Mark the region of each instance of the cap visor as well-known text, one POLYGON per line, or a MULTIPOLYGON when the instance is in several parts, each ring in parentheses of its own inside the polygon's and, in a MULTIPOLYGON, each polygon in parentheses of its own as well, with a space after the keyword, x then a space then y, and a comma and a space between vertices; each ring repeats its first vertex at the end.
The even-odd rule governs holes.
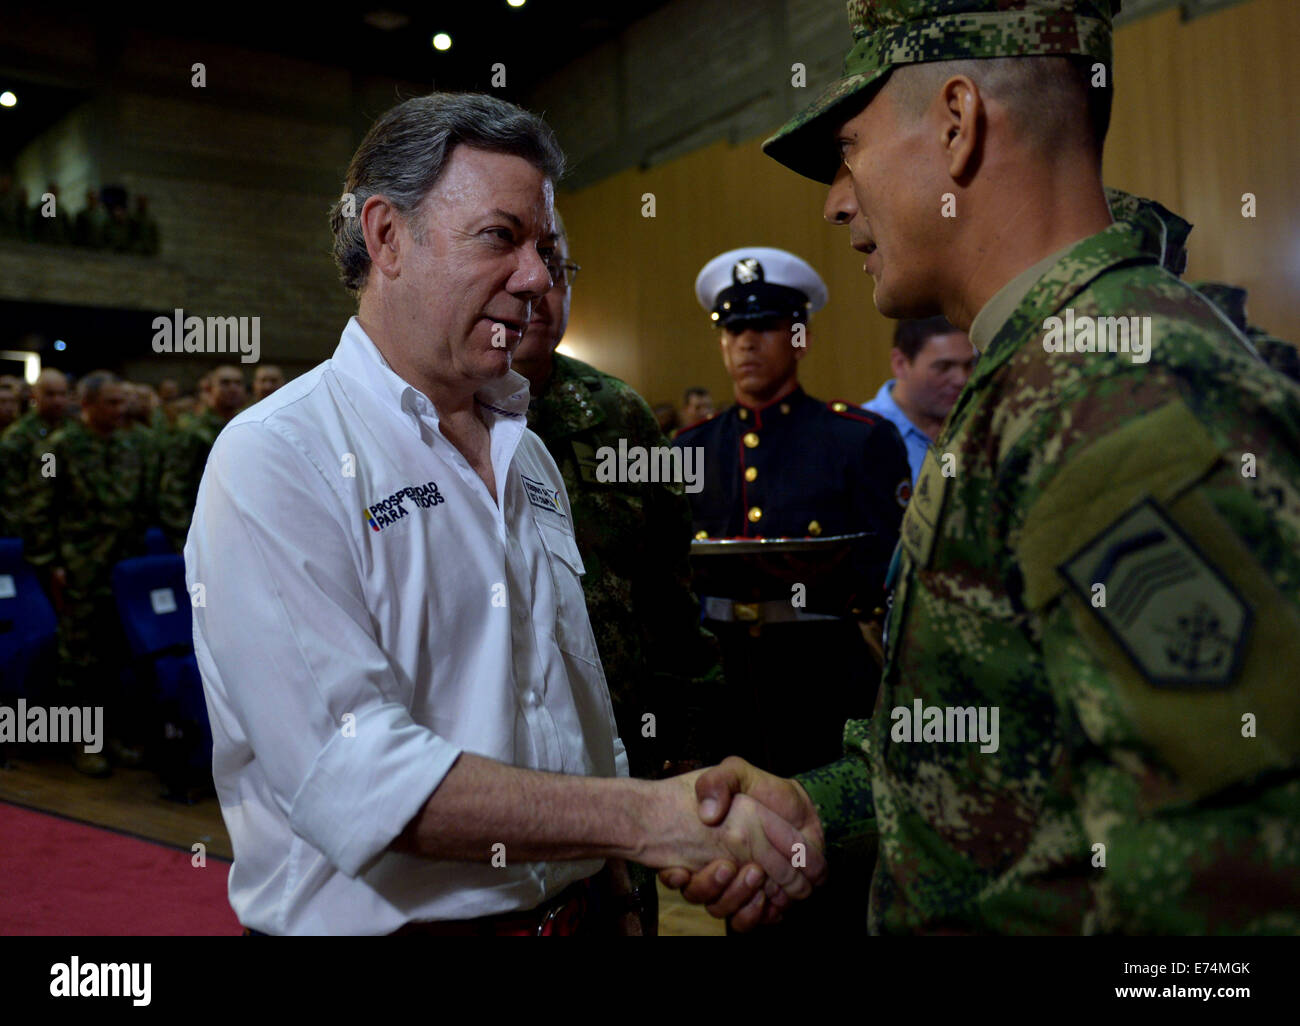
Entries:
POLYGON ((890 69, 886 68, 867 73, 846 76, 831 84, 812 102, 763 143, 762 149, 765 154, 799 174, 827 185, 831 184, 841 162, 831 134, 839 124, 856 113, 851 107, 855 102, 860 110, 869 100, 868 89, 877 84, 890 69))

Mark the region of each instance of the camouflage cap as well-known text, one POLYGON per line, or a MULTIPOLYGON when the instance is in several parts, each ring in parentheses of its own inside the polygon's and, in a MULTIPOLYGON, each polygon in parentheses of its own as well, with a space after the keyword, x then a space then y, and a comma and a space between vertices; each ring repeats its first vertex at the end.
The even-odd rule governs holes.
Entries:
POLYGON ((847 11, 855 43, 844 59, 843 76, 763 144, 763 152, 800 174, 829 185, 840 162, 828 136, 836 123, 856 114, 870 97, 866 91, 882 84, 890 71, 903 64, 979 58, 1051 55, 1085 55, 1110 65, 1112 56, 1112 18, 1120 11, 1121 0, 847 0, 847 11))

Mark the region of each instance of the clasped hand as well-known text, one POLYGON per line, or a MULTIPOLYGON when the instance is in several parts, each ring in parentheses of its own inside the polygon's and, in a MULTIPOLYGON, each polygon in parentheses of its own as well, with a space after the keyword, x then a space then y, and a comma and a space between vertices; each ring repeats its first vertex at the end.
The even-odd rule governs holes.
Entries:
POLYGON ((681 890, 687 901, 705 905, 712 916, 728 919, 738 933, 778 919, 791 900, 806 898, 826 876, 823 833, 817 813, 805 791, 796 782, 769 774, 734 756, 718 766, 662 782, 673 787, 672 799, 691 814, 691 823, 681 823, 640 859, 651 866, 668 866, 659 875, 665 886, 681 890))

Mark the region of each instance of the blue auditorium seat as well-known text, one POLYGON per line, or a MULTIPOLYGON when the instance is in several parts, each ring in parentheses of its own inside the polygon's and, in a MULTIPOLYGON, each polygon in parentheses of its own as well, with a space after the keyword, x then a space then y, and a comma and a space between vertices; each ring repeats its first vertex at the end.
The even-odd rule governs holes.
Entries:
POLYGON ((191 605, 185 582, 184 561, 182 555, 146 555, 121 561, 113 569, 113 586, 116 602, 131 649, 136 656, 155 656, 173 650, 192 649, 191 605))
POLYGON ((146 555, 175 555, 175 550, 160 527, 152 527, 147 530, 145 537, 145 545, 146 555))
POLYGON ((22 543, 20 538, 0 538, 0 692, 14 696, 26 695, 29 690, 29 677, 38 660, 50 658, 57 633, 57 621, 55 613, 34 572, 22 557, 22 543))
POLYGON ((113 572, 113 585, 117 606, 130 647, 139 662, 150 664, 156 685, 155 696, 164 731, 158 763, 168 797, 186 801, 203 779, 210 786, 212 736, 201 681, 192 646, 191 600, 186 587, 184 561, 181 555, 146 555, 117 563, 113 572))

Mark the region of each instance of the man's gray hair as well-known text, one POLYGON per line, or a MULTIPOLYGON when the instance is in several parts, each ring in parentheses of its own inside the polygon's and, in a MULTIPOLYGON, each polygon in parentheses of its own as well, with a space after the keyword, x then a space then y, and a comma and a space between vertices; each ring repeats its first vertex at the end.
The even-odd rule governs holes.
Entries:
MULTIPOLYGON (((552 130, 541 118, 513 104, 483 93, 435 93, 409 99, 386 112, 371 128, 354 155, 347 171, 344 194, 330 210, 334 257, 344 285, 358 294, 368 279, 371 264, 359 216, 368 198, 380 194, 409 219, 443 172, 456 146, 463 145, 524 158, 554 183, 563 176, 565 159, 552 130)), ((424 232, 417 219, 411 226, 418 242, 424 232)))

